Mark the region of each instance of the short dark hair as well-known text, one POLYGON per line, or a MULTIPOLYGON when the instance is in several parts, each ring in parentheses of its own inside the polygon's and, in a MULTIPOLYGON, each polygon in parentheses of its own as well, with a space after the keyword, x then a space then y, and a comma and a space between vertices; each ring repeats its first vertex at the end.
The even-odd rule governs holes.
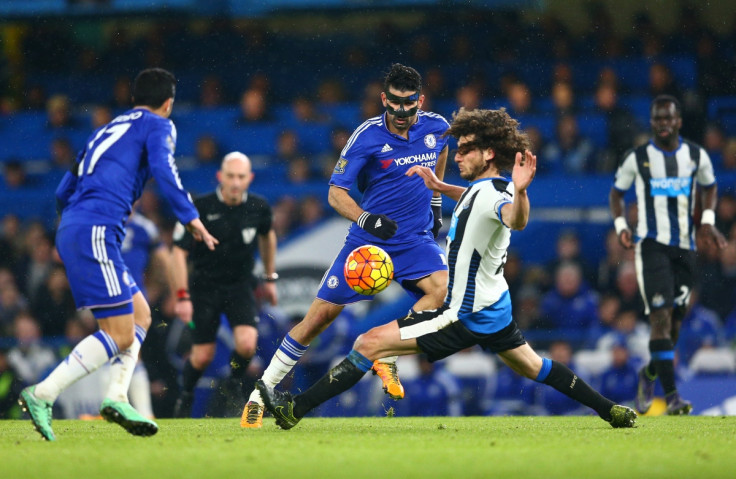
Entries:
POLYGON ((391 68, 384 78, 384 92, 388 91, 390 86, 400 91, 421 91, 422 85, 422 79, 418 71, 413 68, 397 63, 391 65, 391 68))
POLYGON ((449 129, 445 132, 444 136, 450 135, 456 138, 469 135, 475 135, 474 142, 479 149, 483 150, 491 148, 495 153, 493 161, 498 171, 512 171, 515 161, 516 153, 530 149, 530 141, 528 135, 519 129, 520 123, 509 115, 504 108, 496 110, 488 110, 482 109, 468 110, 462 108, 457 112, 453 113, 453 120, 449 129))
POLYGON ((142 71, 135 77, 132 92, 134 106, 145 106, 156 109, 162 106, 165 101, 175 96, 175 90, 176 80, 173 74, 166 70, 159 68, 150 68, 142 71))
POLYGON ((656 106, 659 106, 667 103, 671 103, 675 105, 675 110, 677 114, 681 116, 682 108, 681 110, 681 105, 678 99, 671 95, 662 94, 664 95, 659 95, 655 97, 650 106, 650 114, 656 106))

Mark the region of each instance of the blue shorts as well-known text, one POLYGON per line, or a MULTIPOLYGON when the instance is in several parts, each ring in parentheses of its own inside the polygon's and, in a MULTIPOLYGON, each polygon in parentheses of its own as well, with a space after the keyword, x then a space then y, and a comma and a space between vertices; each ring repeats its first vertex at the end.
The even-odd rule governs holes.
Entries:
MULTIPOLYGON (((445 253, 431 237, 420 237, 417 242, 410 243, 404 242, 394 246, 380 245, 391 257, 394 267, 394 279, 412 296, 418 300, 424 293, 406 282, 423 278, 439 271, 444 271, 448 269, 445 253)), ((362 295, 355 292, 346 282, 344 278, 344 263, 352 250, 365 244, 364 240, 357 239, 348 235, 343 247, 324 276, 317 294, 317 298, 333 304, 344 305, 359 301, 372 299, 374 295, 362 295)))
POLYGON ((65 266, 70 287, 78 309, 91 309, 97 319, 133 313, 132 297, 139 289, 121 258, 121 246, 124 233, 114 226, 73 225, 63 225, 56 235, 56 247, 65 266))

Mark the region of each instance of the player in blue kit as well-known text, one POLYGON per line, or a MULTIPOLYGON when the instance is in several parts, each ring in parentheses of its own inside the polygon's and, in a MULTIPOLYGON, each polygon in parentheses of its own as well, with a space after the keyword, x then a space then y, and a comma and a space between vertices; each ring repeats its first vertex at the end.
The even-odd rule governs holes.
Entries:
POLYGON ((176 80, 172 74, 162 69, 146 69, 136 77, 133 87, 134 108, 94 132, 77 158, 76 167, 65 175, 56 191, 57 202, 62 215, 56 238, 56 246, 65 265, 77 307, 90 309, 98 321, 100 329, 80 342, 46 379, 23 390, 19 402, 28 412, 37 431, 47 440, 56 440, 51 426, 53 402, 65 388, 111 360, 111 383, 99 412, 105 419, 119 424, 133 435, 150 436, 158 432, 158 425, 141 415, 128 403, 127 392, 140 349, 151 321, 150 308, 121 258, 121 245, 124 235, 124 224, 148 179, 154 177, 178 219, 189 228, 193 235, 213 249, 218 242, 203 225, 189 195, 182 187, 173 156, 176 140, 176 129, 168 118, 173 106, 176 80))
MULTIPOLYGON (((341 153, 331 177, 328 202, 341 216, 353 221, 343 247, 324 276, 316 297, 303 320, 287 334, 261 378, 270 387, 275 387, 291 370, 310 344, 339 314, 345 305, 373 297, 356 294, 346 283, 343 276, 343 265, 347 256, 355 247, 367 244, 379 245, 392 257, 395 270, 395 280, 417 300, 412 309, 418 311, 438 308, 443 303, 447 288, 447 263, 443 252, 434 239, 441 228, 441 198, 426 188, 419 177, 406 177, 405 172, 414 165, 422 165, 432 169, 439 178, 443 177, 448 151, 447 140, 443 135, 450 125, 442 116, 420 110, 425 97, 421 93, 421 76, 415 69, 395 63, 385 77, 381 99, 386 112, 380 116, 367 120, 354 131, 341 153), (356 183, 363 196, 359 206, 349 195, 349 189, 356 183)), ((403 398, 404 392, 396 372, 396 357, 377 359, 372 370, 381 377, 385 391, 394 399, 403 398)), ((258 391, 254 389, 243 412, 241 426, 258 428, 262 425, 263 403, 258 391)))

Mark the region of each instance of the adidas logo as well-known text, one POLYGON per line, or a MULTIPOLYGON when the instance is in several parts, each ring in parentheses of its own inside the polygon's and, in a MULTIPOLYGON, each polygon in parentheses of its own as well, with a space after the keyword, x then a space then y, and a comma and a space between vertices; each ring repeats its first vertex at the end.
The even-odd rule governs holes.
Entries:
POLYGON ((392 151, 393 149, 387 144, 385 144, 381 150, 382 153, 392 151))
POLYGON ((382 224, 380 217, 376 222, 375 224, 375 228, 379 228, 383 225, 382 224))

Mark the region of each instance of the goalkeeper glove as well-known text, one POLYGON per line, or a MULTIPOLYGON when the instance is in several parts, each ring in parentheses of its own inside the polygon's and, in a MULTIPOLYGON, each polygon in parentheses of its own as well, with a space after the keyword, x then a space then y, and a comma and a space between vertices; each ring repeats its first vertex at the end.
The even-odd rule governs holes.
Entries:
POLYGON ((432 229, 432 233, 435 239, 438 237, 443 224, 442 215, 442 197, 433 197, 431 200, 431 209, 433 213, 434 221, 432 229))
POLYGON ((396 232, 398 228, 397 223, 389 218, 385 215, 378 215, 367 212, 363 212, 358 218, 356 222, 360 227, 369 233, 381 239, 385 240, 391 238, 396 232))

